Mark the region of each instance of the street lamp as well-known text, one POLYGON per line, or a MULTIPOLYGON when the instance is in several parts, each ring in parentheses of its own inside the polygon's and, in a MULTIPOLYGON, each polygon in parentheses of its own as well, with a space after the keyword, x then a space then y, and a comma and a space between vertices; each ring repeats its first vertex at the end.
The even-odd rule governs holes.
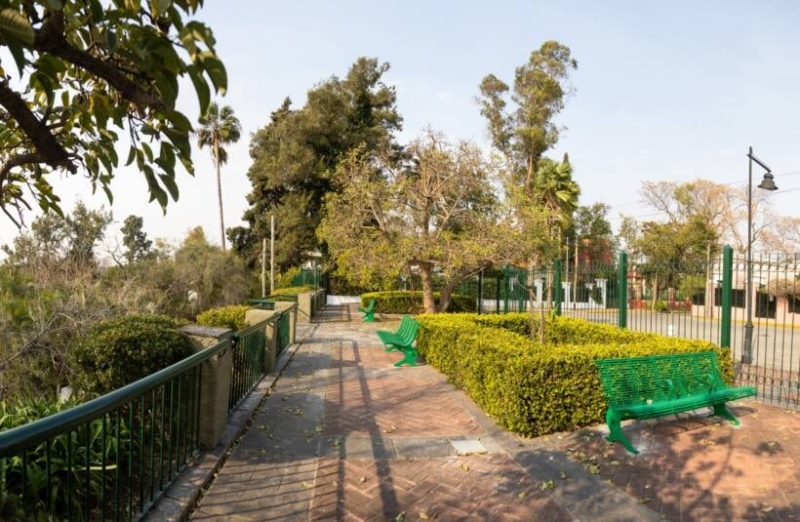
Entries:
POLYGON ((747 200, 747 224, 746 279, 745 296, 746 320, 744 334, 744 344, 741 362, 749 365, 752 361, 752 344, 753 334, 752 311, 752 287, 753 283, 752 262, 752 179, 753 161, 766 171, 763 180, 757 187, 769 191, 774 191, 778 188, 774 182, 774 178, 769 167, 753 155, 753 148, 751 146, 747 155, 749 159, 749 170, 747 200))

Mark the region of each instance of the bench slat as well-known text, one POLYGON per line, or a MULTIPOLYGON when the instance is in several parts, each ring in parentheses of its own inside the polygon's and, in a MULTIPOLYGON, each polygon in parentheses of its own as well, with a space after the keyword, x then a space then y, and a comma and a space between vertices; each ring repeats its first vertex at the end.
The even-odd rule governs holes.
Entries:
POLYGON ((396 332, 381 330, 377 331, 377 334, 382 343, 386 346, 386 351, 399 350, 405 354, 404 358, 393 365, 400 366, 404 364, 415 366, 418 353, 416 349, 413 345, 419 328, 419 322, 415 319, 408 316, 403 316, 401 323, 396 332))

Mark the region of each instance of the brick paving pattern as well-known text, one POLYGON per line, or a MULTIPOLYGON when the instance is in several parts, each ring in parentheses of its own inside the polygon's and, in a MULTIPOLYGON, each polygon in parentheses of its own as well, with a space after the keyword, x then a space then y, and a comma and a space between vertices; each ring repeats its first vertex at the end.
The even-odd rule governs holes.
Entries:
POLYGON ((391 329, 398 321, 385 318, 375 324, 362 324, 354 307, 328 307, 295 351, 267 399, 253 415, 248 428, 192 514, 192 520, 239 522, 260 520, 359 521, 464 520, 556 521, 581 520, 635 521, 800 520, 800 474, 796 462, 800 455, 800 414, 753 401, 740 401, 731 408, 743 423, 736 428, 707 417, 685 415, 680 418, 632 423, 623 427, 641 454, 630 455, 620 446, 604 442, 605 426, 526 440, 501 431, 472 402, 429 366, 393 368, 401 354, 384 352, 374 333, 378 329, 391 329), (455 446, 460 443, 482 450, 460 456, 455 446))
POLYGON ((574 442, 565 447, 569 455, 590 470, 661 514, 662 518, 670 521, 711 520, 800 520, 800 413, 752 401, 740 401, 730 410, 742 421, 738 428, 716 418, 685 415, 661 421, 637 423, 624 429, 641 454, 633 457, 617 445, 609 445, 602 437, 605 433, 598 428, 578 431, 574 442))

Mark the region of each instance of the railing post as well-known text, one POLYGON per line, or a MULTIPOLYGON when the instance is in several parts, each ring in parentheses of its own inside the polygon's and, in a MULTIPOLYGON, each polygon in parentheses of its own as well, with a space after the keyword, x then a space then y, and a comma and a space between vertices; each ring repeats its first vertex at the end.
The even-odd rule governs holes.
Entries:
POLYGON ((298 294, 297 295, 298 315, 300 321, 304 323, 310 322, 313 316, 312 301, 312 296, 315 295, 311 292, 303 292, 298 294))
POLYGON ((509 313, 509 293, 510 289, 509 280, 509 268, 507 264, 504 268, 503 278, 504 302, 504 306, 503 313, 509 313))
POLYGON ((562 313, 562 263, 561 259, 556 259, 554 265, 554 286, 553 290, 555 315, 559 317, 562 313))
POLYGON ((277 327, 276 329, 277 317, 281 313, 273 310, 250 309, 246 311, 245 319, 248 324, 253 325, 265 320, 275 317, 275 319, 267 323, 265 329, 266 340, 264 358, 264 367, 261 369, 266 373, 270 373, 275 369, 277 349, 277 327))
POLYGON ((618 271, 618 326, 621 328, 627 328, 627 291, 628 256, 626 252, 621 252, 619 256, 618 271))
POLYGON ((197 325, 188 325, 181 328, 196 344, 201 349, 210 347, 220 343, 227 343, 227 349, 222 350, 215 356, 202 363, 201 372, 201 388, 199 422, 199 442, 204 448, 213 449, 221 438, 227 425, 231 377, 233 358, 232 330, 225 328, 216 328, 197 325))
POLYGON ((478 288, 477 297, 478 301, 477 306, 477 313, 480 314, 483 312, 483 280, 484 270, 482 269, 478 275, 478 288))
POLYGON ((733 250, 730 245, 726 245, 723 249, 722 270, 722 297, 721 310, 720 333, 720 346, 726 348, 730 348, 731 338, 732 316, 732 272, 733 250))

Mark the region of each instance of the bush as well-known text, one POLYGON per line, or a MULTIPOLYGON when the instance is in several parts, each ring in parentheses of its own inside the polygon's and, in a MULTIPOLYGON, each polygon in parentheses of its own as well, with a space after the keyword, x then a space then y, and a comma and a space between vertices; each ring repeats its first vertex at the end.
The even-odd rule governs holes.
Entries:
POLYGON ((417 345, 420 355, 430 364, 446 375, 452 384, 462 389, 504 428, 526 436, 537 436, 602 423, 606 407, 594 361, 603 358, 614 358, 712 350, 717 352, 723 374, 729 384, 733 382, 734 371, 730 350, 717 347, 708 341, 680 339, 624 330, 608 325, 596 324, 578 319, 551 316, 547 317, 546 334, 547 343, 543 345, 522 334, 530 331, 530 317, 526 314, 509 314, 505 317, 471 314, 421 315, 417 345))
POLYGON ((69 351, 70 366, 73 371, 71 382, 76 392, 83 397, 91 397, 108 393, 169 366, 193 354, 194 348, 188 337, 178 330, 178 323, 171 318, 155 315, 132 315, 100 322, 91 328, 87 336, 69 351))
MULTIPOLYGON (((421 291, 387 291, 366 293, 360 296, 362 307, 367 307, 371 298, 376 300, 376 310, 386 314, 404 314, 417 315, 425 312, 423 305, 423 295, 421 291)), ((451 313, 476 312, 476 303, 474 298, 464 295, 452 294, 447 312, 451 313)), ((439 292, 434 292, 434 298, 438 305, 441 296, 439 292)))
POLYGON ((212 327, 229 328, 235 331, 239 331, 245 329, 248 325, 245 319, 246 313, 251 307, 246 305, 234 305, 208 310, 198 315, 196 320, 198 324, 205 326, 212 327))

